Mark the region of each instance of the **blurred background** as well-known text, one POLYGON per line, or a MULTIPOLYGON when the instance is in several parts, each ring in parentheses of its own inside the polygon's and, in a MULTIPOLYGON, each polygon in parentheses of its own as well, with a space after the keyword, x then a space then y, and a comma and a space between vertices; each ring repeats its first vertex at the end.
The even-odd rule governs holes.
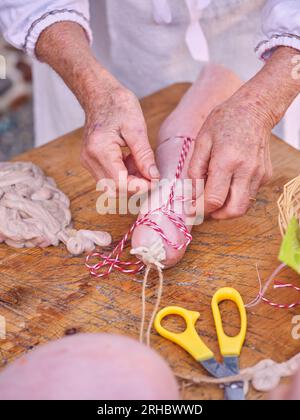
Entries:
POLYGON ((6 43, 0 34, 0 54, 6 58, 6 69, 7 79, 0 79, 0 160, 7 160, 13 156, 33 147, 34 142, 33 127, 32 101, 31 72, 30 59, 21 52, 15 49, 6 43))

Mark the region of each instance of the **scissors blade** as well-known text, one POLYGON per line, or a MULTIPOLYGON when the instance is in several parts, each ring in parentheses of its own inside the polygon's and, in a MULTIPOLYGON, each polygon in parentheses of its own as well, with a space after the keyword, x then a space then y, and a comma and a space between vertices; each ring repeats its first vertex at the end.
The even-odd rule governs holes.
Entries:
POLYGON ((216 378, 219 378, 231 376, 234 374, 224 365, 226 364, 221 364, 217 362, 215 358, 211 358, 200 362, 202 366, 206 369, 206 371, 216 378))
MULTIPOLYGON (((225 385, 225 399, 228 400, 245 400, 244 387, 244 383, 241 381, 237 382, 233 382, 225 385)), ((226 376, 234 376, 238 374, 239 372, 239 358, 236 356, 228 357, 230 356, 225 356, 224 359, 224 364, 227 372, 231 372, 231 375, 226 374, 228 375, 226 376)))

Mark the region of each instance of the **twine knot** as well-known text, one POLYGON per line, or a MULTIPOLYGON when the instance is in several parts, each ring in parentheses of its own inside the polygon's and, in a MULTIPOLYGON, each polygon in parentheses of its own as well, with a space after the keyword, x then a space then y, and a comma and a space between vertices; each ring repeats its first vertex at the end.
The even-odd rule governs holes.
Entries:
POLYGON ((164 265, 160 262, 162 261, 166 258, 166 254, 163 242, 161 238, 159 237, 149 248, 145 247, 141 247, 135 248, 130 251, 130 254, 135 255, 140 259, 142 260, 146 267, 147 266, 155 267, 160 269, 164 269, 164 265))

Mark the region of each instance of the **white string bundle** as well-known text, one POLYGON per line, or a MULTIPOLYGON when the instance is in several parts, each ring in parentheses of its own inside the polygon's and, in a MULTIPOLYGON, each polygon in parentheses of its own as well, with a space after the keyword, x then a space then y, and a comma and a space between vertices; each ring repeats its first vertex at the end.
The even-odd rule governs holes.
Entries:
POLYGON ((198 376, 200 377, 191 376, 175 375, 180 379, 195 384, 207 383, 212 384, 220 384, 218 385, 234 382, 243 381, 247 392, 249 388, 249 382, 257 391, 264 392, 269 392, 279 385, 281 378, 293 376, 297 373, 300 367, 300 353, 287 361, 282 363, 277 363, 270 359, 266 359, 261 361, 252 367, 244 369, 237 375, 223 378, 214 378, 206 376, 198 376))
POLYGON ((4 242, 11 247, 22 248, 57 246, 61 241, 65 244, 69 252, 74 255, 92 251, 96 245, 105 246, 111 244, 111 237, 108 233, 100 231, 76 230, 72 228, 72 221, 69 198, 58 189, 54 180, 46 175, 39 167, 29 162, 0 162, 0 242, 4 242))

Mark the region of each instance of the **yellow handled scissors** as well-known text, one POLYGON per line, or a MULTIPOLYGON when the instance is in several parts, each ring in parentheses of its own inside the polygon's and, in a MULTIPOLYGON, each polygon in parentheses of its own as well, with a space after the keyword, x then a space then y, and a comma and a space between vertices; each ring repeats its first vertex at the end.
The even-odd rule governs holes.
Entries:
MULTIPOLYGON (((183 348, 213 376, 217 378, 233 376, 239 374, 239 358, 245 339, 247 327, 247 317, 244 303, 241 296, 238 291, 232 288, 226 287, 220 289, 214 294, 211 304, 220 350, 223 357, 223 363, 217 362, 212 351, 207 347, 198 334, 195 328, 195 324, 200 316, 199 312, 190 311, 180 307, 175 306, 171 306, 161 309, 156 316, 154 324, 156 331, 165 338, 177 344, 183 348), (225 334, 223 327, 219 304, 227 300, 234 302, 239 310, 241 325, 240 331, 236 336, 232 337, 225 334), (184 332, 180 333, 174 333, 163 327, 161 323, 164 318, 170 315, 177 315, 182 317, 186 323, 186 328, 184 332)), ((229 400, 241 400, 245 399, 244 391, 242 382, 234 382, 225 386, 225 398, 229 400)))

